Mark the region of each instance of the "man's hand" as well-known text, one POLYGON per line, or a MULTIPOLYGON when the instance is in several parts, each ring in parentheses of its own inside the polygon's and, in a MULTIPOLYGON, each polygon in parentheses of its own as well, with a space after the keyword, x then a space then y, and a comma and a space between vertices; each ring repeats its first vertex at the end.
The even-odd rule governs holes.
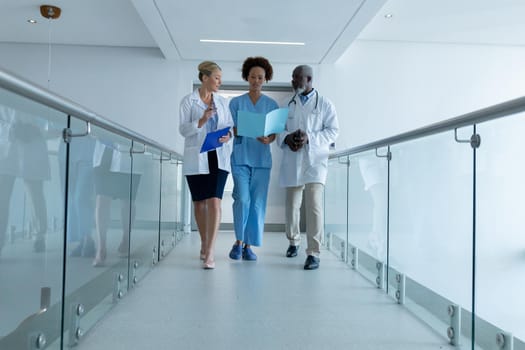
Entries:
POLYGON ((308 143, 308 137, 306 133, 300 129, 299 129, 295 131, 294 140, 298 149, 302 148, 304 145, 308 143))
POLYGON ((286 136, 284 141, 289 147, 291 151, 296 152, 297 150, 296 145, 295 147, 295 142, 293 141, 293 137, 294 133, 291 133, 286 136))
POLYGON ((298 128, 295 132, 291 133, 286 136, 284 141, 289 147, 293 152, 295 152, 302 148, 307 142, 308 138, 305 132, 299 129, 298 128))

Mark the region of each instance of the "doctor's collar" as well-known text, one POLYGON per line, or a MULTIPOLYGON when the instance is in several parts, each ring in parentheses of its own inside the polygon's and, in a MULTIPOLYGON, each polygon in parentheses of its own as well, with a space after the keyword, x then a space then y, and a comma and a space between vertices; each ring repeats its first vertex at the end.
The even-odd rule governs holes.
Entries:
POLYGON ((300 95, 310 97, 313 95, 315 88, 314 90, 313 86, 309 92, 306 92, 306 90, 301 93, 300 95))

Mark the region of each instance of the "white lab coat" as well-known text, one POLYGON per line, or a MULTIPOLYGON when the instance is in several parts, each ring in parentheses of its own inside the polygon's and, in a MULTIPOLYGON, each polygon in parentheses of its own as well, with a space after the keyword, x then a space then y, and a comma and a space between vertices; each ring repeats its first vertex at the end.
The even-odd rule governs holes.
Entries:
POLYGON ((320 183, 325 184, 327 175, 327 167, 330 144, 334 143, 338 135, 339 127, 335 108, 331 102, 316 92, 304 105, 296 95, 289 105, 289 112, 287 121, 285 131, 279 134, 277 141, 283 151, 279 183, 281 187, 291 187, 300 186, 309 183, 320 183), (284 142, 285 136, 298 129, 305 131, 308 137, 308 143, 296 152, 292 152, 288 146, 284 142), (317 108, 314 107, 317 100, 317 108))
MULTIPOLYGON (((198 88, 193 92, 182 99, 180 106, 179 132, 185 138, 184 147, 184 152, 183 175, 209 174, 209 170, 207 152, 200 153, 200 150, 206 136, 207 132, 206 126, 198 127, 198 121, 202 116, 207 107, 200 98, 198 88)), ((229 101, 224 97, 214 94, 214 101, 218 116, 217 129, 221 129, 227 127, 232 127, 234 124, 229 107, 229 101)), ((217 148, 218 168, 231 173, 231 167, 230 160, 233 142, 232 144, 233 137, 221 147, 217 148)))

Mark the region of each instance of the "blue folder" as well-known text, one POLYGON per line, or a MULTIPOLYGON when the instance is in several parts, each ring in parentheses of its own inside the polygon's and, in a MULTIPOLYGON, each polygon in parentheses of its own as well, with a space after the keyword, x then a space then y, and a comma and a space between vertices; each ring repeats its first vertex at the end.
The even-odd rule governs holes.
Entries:
POLYGON ((224 136, 227 135, 230 130, 231 127, 228 127, 221 129, 211 132, 207 134, 200 151, 200 153, 206 152, 217 148, 222 147, 223 143, 219 143, 219 139, 224 136))
POLYGON ((266 136, 284 131, 288 115, 288 108, 279 108, 267 113, 255 113, 243 110, 238 111, 237 118, 237 135, 250 137, 254 138, 262 136, 266 136))

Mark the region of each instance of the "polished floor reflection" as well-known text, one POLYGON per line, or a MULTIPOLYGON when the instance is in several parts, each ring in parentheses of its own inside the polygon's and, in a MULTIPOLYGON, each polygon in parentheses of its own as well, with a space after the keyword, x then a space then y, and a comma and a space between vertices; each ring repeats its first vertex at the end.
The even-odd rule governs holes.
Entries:
POLYGON ((96 326, 82 340, 76 349, 265 349, 390 349, 416 350, 452 348, 444 337, 440 336, 381 291, 327 251, 322 252, 320 270, 304 271, 302 267, 305 257, 303 248, 297 258, 284 258, 287 243, 283 233, 266 233, 263 248, 256 248, 258 262, 232 261, 227 256, 234 239, 233 232, 220 232, 217 245, 216 270, 202 270, 199 258, 199 244, 197 232, 188 236, 154 269, 96 326))

